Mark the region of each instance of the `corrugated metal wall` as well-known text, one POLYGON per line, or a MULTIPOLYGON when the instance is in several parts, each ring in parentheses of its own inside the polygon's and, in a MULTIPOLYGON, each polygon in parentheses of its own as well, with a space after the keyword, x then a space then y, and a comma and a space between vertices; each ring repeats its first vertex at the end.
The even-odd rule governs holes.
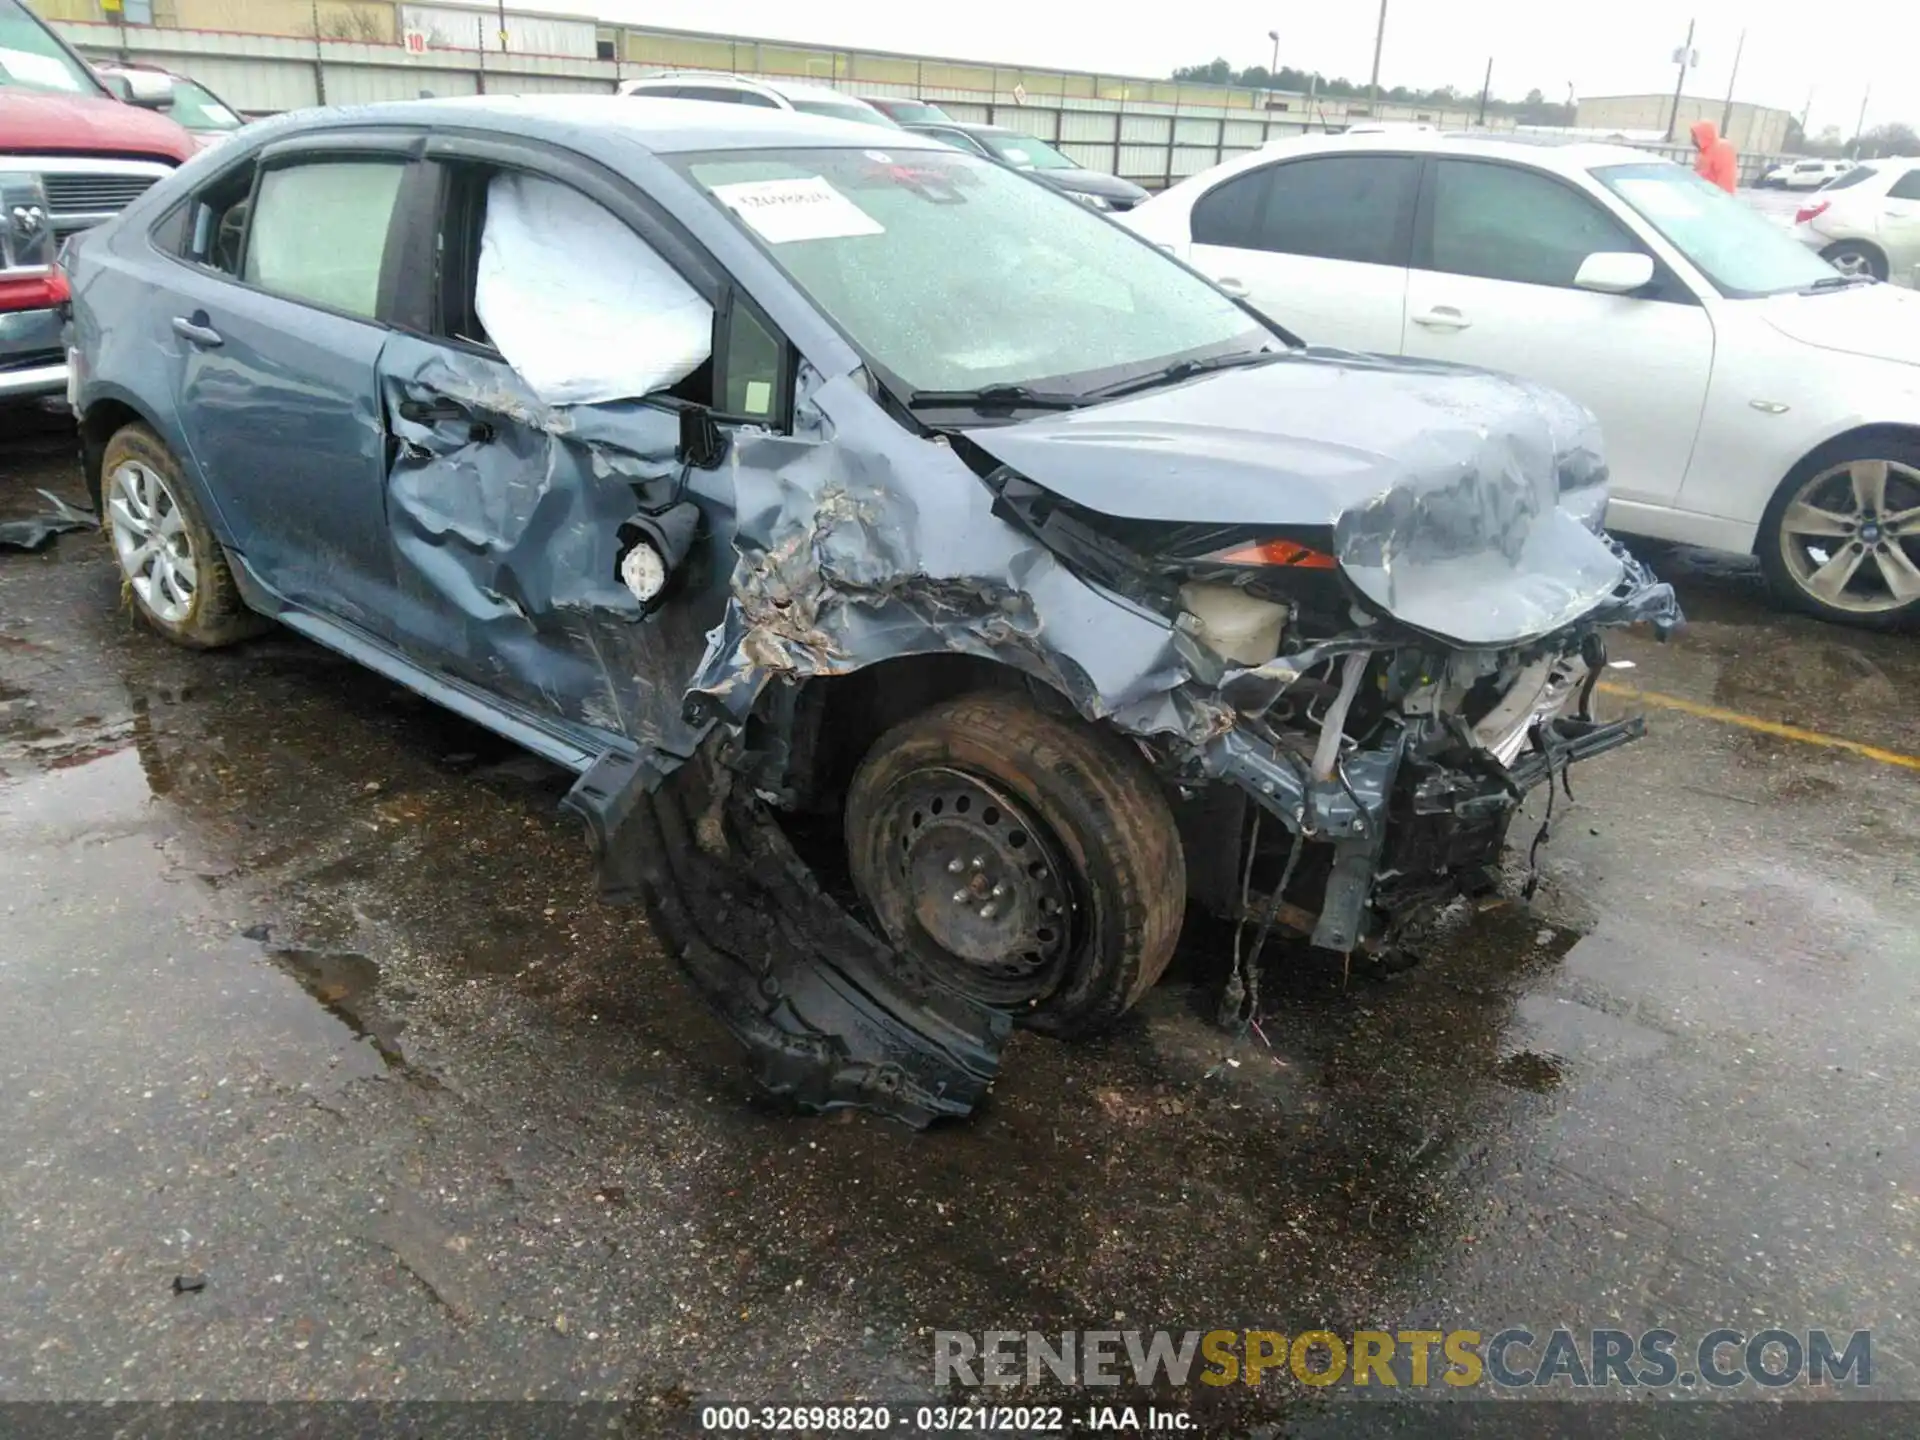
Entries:
POLYGON ((500 44, 498 10, 447 5, 407 4, 400 5, 401 29, 425 31, 433 48, 474 50, 478 37, 483 37, 487 50, 594 60, 597 25, 591 20, 525 15, 508 10, 505 47, 500 44))
MULTIPOLYGON (((324 39, 313 39, 313 0, 167 0, 179 13, 221 18, 257 33, 265 20, 286 26, 277 35, 234 33, 229 25, 204 29, 126 27, 69 21, 58 26, 76 44, 96 55, 124 54, 197 77, 247 114, 270 113, 325 101, 342 103, 477 93, 608 93, 641 66, 719 69, 769 78, 810 78, 855 94, 917 96, 939 103, 957 120, 1002 125, 1052 142, 1077 162, 1154 188, 1308 127, 1306 97, 1120 77, 997 66, 730 37, 604 27, 580 16, 525 16, 508 9, 509 50, 498 51, 498 14, 488 7, 372 0, 318 0, 324 39), (404 28, 426 29, 443 47, 410 57, 397 44, 404 28), (384 43, 336 37, 336 32, 378 29, 366 16, 384 14, 394 36, 384 43), (598 38, 614 42, 620 61, 593 59, 598 38), (490 45, 483 53, 472 48, 483 25, 490 45)), ((1346 123, 1345 101, 1315 105, 1315 128, 1346 123)), ((66 14, 97 7, 98 0, 37 0, 66 14)), ((1411 109, 1382 105, 1379 119, 1411 119, 1411 109)), ((1467 117, 1454 113, 1439 122, 1464 126, 1467 117)))

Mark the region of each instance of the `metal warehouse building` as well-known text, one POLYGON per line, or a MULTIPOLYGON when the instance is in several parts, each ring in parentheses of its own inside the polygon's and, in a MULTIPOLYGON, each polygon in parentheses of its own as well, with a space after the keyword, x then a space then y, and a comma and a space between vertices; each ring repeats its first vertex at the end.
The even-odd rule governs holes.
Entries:
MULTIPOLYGON (((1157 188, 1274 139, 1369 118, 1467 128, 1476 120, 1472 108, 1443 109, 1281 92, 979 62, 598 22, 590 16, 525 15, 493 4, 407 3, 403 0, 121 0, 113 13, 99 0, 28 0, 85 53, 158 63, 201 80, 242 111, 255 115, 310 105, 480 93, 611 92, 622 78, 656 67, 718 69, 751 75, 810 79, 856 94, 920 97, 937 102, 958 120, 996 122, 1056 143, 1079 163, 1157 188)), ((1487 128, 1512 129, 1511 117, 1490 116, 1487 128)))
MULTIPOLYGON (((1778 155, 1786 149, 1788 125, 1792 117, 1788 111, 1736 101, 1729 107, 1725 99, 1681 95, 1672 132, 1676 141, 1686 142, 1691 125, 1705 119, 1720 127, 1724 118, 1726 136, 1742 154, 1778 155)), ((1675 113, 1675 99, 1671 93, 1580 98, 1577 107, 1576 126, 1580 129, 1666 132, 1670 115, 1675 113)))

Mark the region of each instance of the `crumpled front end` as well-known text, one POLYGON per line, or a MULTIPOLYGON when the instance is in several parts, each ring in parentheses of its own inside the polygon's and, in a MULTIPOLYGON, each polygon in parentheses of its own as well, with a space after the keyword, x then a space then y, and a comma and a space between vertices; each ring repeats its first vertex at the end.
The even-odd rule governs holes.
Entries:
MULTIPOLYGON (((1229 867, 1242 883, 1216 907, 1300 932, 1338 952, 1380 942, 1407 915, 1488 882, 1516 808, 1529 791, 1644 732, 1641 719, 1601 724, 1587 705, 1605 660, 1605 631, 1644 620, 1664 633, 1680 620, 1672 592, 1590 522, 1604 502, 1604 476, 1585 411, 1545 404, 1540 429, 1445 455, 1418 478, 1375 486, 1312 533, 1330 548, 1299 590, 1190 552, 1248 524, 1160 526, 1064 497, 1058 474, 1033 479, 987 450, 1022 429, 909 437, 845 377, 812 384, 804 414, 824 444, 800 457, 742 435, 730 454, 737 510, 731 601, 687 692, 688 717, 712 728, 741 793, 776 801, 797 759, 788 723, 807 684, 911 656, 961 656, 1020 673, 1094 723, 1133 738, 1174 796, 1237 795, 1244 803, 1229 867), (1489 444, 1506 447, 1504 481, 1476 465, 1489 444), (1499 602, 1475 610, 1473 591, 1499 602)), ((970 1063, 997 1053, 998 1039, 971 1046, 970 1063)))

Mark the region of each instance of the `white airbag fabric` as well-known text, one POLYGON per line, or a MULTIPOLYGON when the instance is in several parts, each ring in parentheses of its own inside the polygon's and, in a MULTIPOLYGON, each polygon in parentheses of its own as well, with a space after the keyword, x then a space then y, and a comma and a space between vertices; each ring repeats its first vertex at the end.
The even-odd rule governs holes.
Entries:
POLYGON ((644 396, 675 384, 699 367, 711 355, 713 308, 621 220, 593 201, 562 185, 526 175, 502 174, 491 181, 474 298, 477 313, 495 347, 536 393, 549 404, 584 404, 644 396))

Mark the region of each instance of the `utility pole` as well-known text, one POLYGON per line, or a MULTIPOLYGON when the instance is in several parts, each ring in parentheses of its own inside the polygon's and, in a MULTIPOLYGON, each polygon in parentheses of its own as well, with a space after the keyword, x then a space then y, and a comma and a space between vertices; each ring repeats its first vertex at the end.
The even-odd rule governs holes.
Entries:
POLYGON ((1731 109, 1740 61, 1744 46, 1745 31, 1743 28, 1737 44, 1720 128, 1722 136, 1730 139, 1731 109))
POLYGON ((505 7, 505 0, 499 0, 498 7, 498 38, 500 51, 505 52, 508 48, 508 38, 507 15, 505 7))
POLYGON ((1686 73, 1692 59, 1695 21, 1690 19, 1685 44, 1677 55, 1678 75, 1665 138, 1668 143, 1673 143, 1678 107, 1682 94, 1686 73))
POLYGON ((1485 128, 1489 99, 1493 59, 1491 56, 1487 64, 1486 74, 1481 95, 1477 122, 1480 127, 1485 128))
POLYGON ((1859 115, 1856 124, 1856 133, 1851 147, 1852 153, 1850 158, 1859 159, 1861 146, 1861 138, 1864 133, 1864 124, 1871 93, 1870 83, 1863 94, 1859 115))
POLYGON ((1388 0, 1380 0, 1375 46, 1369 90, 1370 114, 1377 115, 1379 99, 1379 77, 1388 5, 1388 0))

